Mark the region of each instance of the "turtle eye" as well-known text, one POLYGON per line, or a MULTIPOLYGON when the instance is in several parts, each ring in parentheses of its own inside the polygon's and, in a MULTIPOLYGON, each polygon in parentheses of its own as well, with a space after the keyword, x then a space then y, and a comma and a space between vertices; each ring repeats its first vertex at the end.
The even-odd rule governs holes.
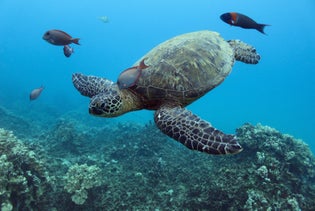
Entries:
POLYGON ((45 34, 49 36, 51 34, 48 32, 45 34))

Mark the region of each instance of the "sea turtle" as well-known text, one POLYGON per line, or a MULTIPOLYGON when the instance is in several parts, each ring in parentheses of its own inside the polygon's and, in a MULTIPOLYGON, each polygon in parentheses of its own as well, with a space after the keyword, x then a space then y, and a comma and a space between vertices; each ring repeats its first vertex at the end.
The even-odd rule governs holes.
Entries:
POLYGON ((228 135, 216 129, 208 122, 200 118, 186 109, 185 107, 205 94, 220 84, 230 72, 235 60, 251 64, 257 64, 260 58, 253 47, 238 40, 225 41, 218 33, 206 30, 183 34, 168 40, 155 47, 139 60, 134 67, 129 68, 121 73, 116 83, 104 78, 93 76, 87 76, 80 73, 73 74, 72 79, 75 88, 83 95, 91 98, 89 109, 89 113, 97 116, 108 117, 115 117, 130 111, 144 109, 155 110, 154 120, 158 128, 164 133, 183 144, 190 149, 205 152, 211 154, 234 154, 240 152, 242 148, 234 135, 228 135))

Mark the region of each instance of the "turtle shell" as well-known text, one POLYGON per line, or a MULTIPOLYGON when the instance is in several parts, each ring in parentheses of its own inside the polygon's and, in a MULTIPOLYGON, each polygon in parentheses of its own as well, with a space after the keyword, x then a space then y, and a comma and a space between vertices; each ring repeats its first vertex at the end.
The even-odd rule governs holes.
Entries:
POLYGON ((186 106, 220 84, 231 71, 234 60, 234 53, 231 47, 217 32, 207 31, 198 31, 177 36, 166 41, 157 46, 150 51, 134 65, 138 65, 141 60, 145 58, 145 64, 149 66, 143 70, 135 86, 129 88, 140 96, 146 109, 156 109, 163 103, 173 102, 182 106, 186 106))

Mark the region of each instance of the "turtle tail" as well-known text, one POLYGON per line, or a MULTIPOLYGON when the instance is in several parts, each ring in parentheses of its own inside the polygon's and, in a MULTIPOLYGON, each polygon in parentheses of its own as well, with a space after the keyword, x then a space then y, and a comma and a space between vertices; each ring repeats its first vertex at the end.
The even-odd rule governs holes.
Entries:
POLYGON ((239 40, 229 40, 228 42, 230 45, 234 50, 235 59, 238 61, 240 61, 249 64, 256 64, 258 63, 260 59, 260 55, 257 53, 255 48, 254 47, 239 40))

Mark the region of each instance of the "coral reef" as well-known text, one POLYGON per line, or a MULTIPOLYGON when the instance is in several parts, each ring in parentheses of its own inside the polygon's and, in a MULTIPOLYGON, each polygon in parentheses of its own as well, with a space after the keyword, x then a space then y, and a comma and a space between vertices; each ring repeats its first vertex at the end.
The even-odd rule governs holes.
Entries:
POLYGON ((131 123, 104 124, 100 127, 91 124, 92 120, 86 126, 83 122, 68 116, 65 118, 59 118, 56 123, 51 129, 31 141, 24 139, 24 143, 16 139, 11 132, 1 129, 0 150, 0 199, 2 210, 25 210, 29 209, 52 210, 271 210, 315 210, 315 159, 308 146, 302 141, 281 133, 267 126, 245 124, 237 130, 237 136, 244 149, 240 154, 227 156, 211 156, 189 150, 160 132, 154 124, 150 123, 144 126, 139 124, 131 123), (44 152, 44 156, 38 156, 44 152))
POLYGON ((312 200, 315 196, 315 162, 312 154, 306 144, 287 135, 284 135, 269 127, 260 125, 254 126, 247 124, 237 130, 240 141, 244 147, 244 151, 238 155, 230 158, 215 158, 217 167, 214 168, 222 184, 225 184, 220 189, 216 188, 214 190, 215 194, 223 193, 227 193, 226 199, 230 201, 230 207, 239 207, 239 209, 252 210, 311 210, 315 208, 315 202, 312 200), (227 159, 230 161, 227 166, 227 159))
POLYGON ((72 201, 77 204, 81 205, 87 200, 88 196, 88 190, 94 187, 98 187, 98 186, 102 185, 102 178, 101 169, 95 165, 89 166, 86 164, 81 165, 75 164, 74 165, 70 167, 64 178, 66 182, 64 189, 69 193, 74 193, 71 197, 72 201))
POLYGON ((0 200, 1 210, 32 210, 37 209, 40 207, 45 207, 50 204, 46 195, 45 192, 51 189, 50 183, 52 180, 45 168, 43 161, 40 160, 34 151, 27 147, 14 136, 12 132, 0 128, 0 200))
MULTIPOLYGON (((315 165, 314 158, 307 146, 302 142, 268 127, 245 125, 238 130, 238 136, 245 149, 238 155, 221 157, 209 156, 187 150, 177 143, 161 134, 152 123, 144 127, 132 124, 121 124, 113 129, 115 134, 120 134, 113 140, 107 139, 100 145, 99 154, 95 152, 90 162, 98 160, 98 164, 104 172, 104 185, 94 190, 100 194, 94 194, 95 200, 91 201, 87 200, 85 210, 92 206, 96 208, 105 207, 109 210, 122 209, 167 209, 210 209, 233 210, 277 210, 281 209, 294 210, 312 210, 315 206, 313 200, 315 192, 315 165)), ((110 134, 114 132, 100 130, 96 137, 101 136, 100 134, 110 134)))

